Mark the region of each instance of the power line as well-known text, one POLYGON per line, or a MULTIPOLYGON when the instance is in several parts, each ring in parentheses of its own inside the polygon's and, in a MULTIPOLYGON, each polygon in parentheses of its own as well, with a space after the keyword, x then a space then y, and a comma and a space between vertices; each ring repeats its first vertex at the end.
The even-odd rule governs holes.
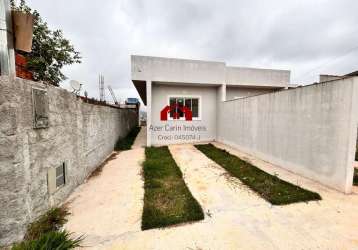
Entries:
MULTIPOLYGON (((356 46, 348 50, 342 54, 332 59, 328 60, 324 63, 319 66, 316 67, 302 74, 295 78, 298 79, 302 78, 302 76, 304 76, 308 77, 308 75, 314 71, 315 71, 330 64, 335 61, 347 55, 353 51, 358 49, 358 46, 356 46)), ((303 79, 305 79, 304 77, 303 79)))

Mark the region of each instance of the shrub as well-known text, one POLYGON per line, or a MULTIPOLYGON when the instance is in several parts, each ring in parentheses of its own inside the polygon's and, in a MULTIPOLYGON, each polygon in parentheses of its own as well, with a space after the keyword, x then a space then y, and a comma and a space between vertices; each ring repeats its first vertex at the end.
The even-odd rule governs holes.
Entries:
POLYGON ((42 216, 36 221, 30 224, 25 235, 24 239, 27 240, 33 240, 37 239, 41 237, 41 235, 46 234, 53 231, 58 231, 67 221, 66 216, 70 214, 69 213, 66 207, 62 205, 62 207, 50 209, 47 213, 42 216))
POLYGON ((65 231, 51 231, 41 235, 38 239, 32 240, 27 240, 13 246, 11 250, 50 250, 54 249, 59 250, 63 250, 72 249, 76 247, 79 247, 82 240, 82 236, 74 239, 71 238, 71 234, 64 230, 65 231))

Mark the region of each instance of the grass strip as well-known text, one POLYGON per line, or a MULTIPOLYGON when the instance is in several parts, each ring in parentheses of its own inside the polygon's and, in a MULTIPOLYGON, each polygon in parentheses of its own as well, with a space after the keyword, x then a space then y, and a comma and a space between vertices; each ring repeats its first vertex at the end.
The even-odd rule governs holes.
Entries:
POLYGON ((354 168, 354 172, 353 185, 358 186, 358 169, 356 168, 354 168))
POLYGON ((144 197, 144 205, 142 219, 142 230, 161 227, 187 222, 197 221, 205 218, 202 209, 189 190, 184 182, 182 173, 172 157, 167 146, 155 148, 153 147, 148 147, 145 151, 146 159, 143 164, 145 196, 144 197))
POLYGON ((130 131, 126 137, 118 139, 118 140, 116 144, 114 149, 115 151, 130 150, 141 128, 142 127, 135 127, 130 131))
POLYGON ((276 175, 271 175, 231 154, 224 150, 217 148, 211 144, 194 146, 207 156, 225 169, 233 176, 239 179, 243 183, 259 194, 263 198, 274 205, 284 205, 299 202, 303 202, 322 199, 318 193, 312 192, 280 179, 276 175))

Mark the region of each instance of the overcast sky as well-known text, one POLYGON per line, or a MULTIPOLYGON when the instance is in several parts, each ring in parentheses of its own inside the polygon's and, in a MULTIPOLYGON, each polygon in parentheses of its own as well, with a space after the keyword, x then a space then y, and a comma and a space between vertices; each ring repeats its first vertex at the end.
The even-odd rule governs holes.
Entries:
MULTIPOLYGON (((88 0, 27 0, 28 4, 39 12, 52 29, 62 29, 66 37, 70 39, 83 58, 82 64, 66 67, 64 71, 68 78, 77 80, 83 83, 90 96, 98 97, 98 73, 105 74, 105 83, 113 87, 118 97, 138 96, 130 80, 130 54, 223 61, 229 65, 270 68, 291 69, 291 83, 310 83, 317 80, 320 73, 333 74, 343 74, 358 70, 358 0, 226 0, 104 0, 100 1, 88 0)), ((66 81, 62 86, 69 86, 66 81)))

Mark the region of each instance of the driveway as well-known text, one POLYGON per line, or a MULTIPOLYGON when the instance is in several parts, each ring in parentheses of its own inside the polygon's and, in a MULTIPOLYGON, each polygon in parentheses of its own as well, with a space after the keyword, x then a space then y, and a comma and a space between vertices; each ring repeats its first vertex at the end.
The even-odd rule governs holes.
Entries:
POLYGON ((144 159, 144 144, 146 136, 146 130, 142 128, 135 141, 131 150, 121 152, 115 155, 114 159, 108 161, 99 175, 91 178, 77 189, 67 200, 71 214, 68 218, 68 222, 64 227, 77 235, 85 235, 85 241, 83 242, 84 248, 97 249, 105 248, 106 244, 117 238, 121 235, 131 232, 137 232, 141 230, 141 218, 142 214, 144 190, 143 189, 143 181, 141 175, 141 164, 144 159))
POLYGON ((110 163, 104 169, 102 175, 97 177, 99 182, 108 181, 115 185, 122 182, 121 186, 125 191, 117 191, 105 199, 98 196, 97 202, 82 198, 82 209, 78 208, 74 216, 82 219, 71 218, 69 230, 86 233, 95 245, 94 249, 104 248, 109 249, 240 249, 358 249, 358 194, 345 195, 298 176, 235 150, 222 144, 215 145, 224 148, 237 155, 253 163, 268 172, 278 174, 281 178, 303 186, 321 194, 324 200, 317 202, 301 203, 284 206, 272 206, 247 188, 236 179, 230 177, 222 168, 212 161, 191 145, 174 145, 169 148, 175 160, 183 173, 184 179, 191 191, 202 207, 205 212, 205 220, 195 223, 175 226, 164 229, 140 231, 140 222, 143 194, 142 181, 139 175, 139 168, 138 160, 132 160, 129 156, 138 157, 142 161, 144 152, 142 148, 131 150, 118 155, 115 163, 110 163), (121 160, 123 171, 111 176, 109 171, 106 175, 106 169, 117 169, 116 165, 121 160), (100 210, 104 206, 116 207, 106 216, 104 210, 100 210), (130 174, 124 172, 134 171, 130 174))

